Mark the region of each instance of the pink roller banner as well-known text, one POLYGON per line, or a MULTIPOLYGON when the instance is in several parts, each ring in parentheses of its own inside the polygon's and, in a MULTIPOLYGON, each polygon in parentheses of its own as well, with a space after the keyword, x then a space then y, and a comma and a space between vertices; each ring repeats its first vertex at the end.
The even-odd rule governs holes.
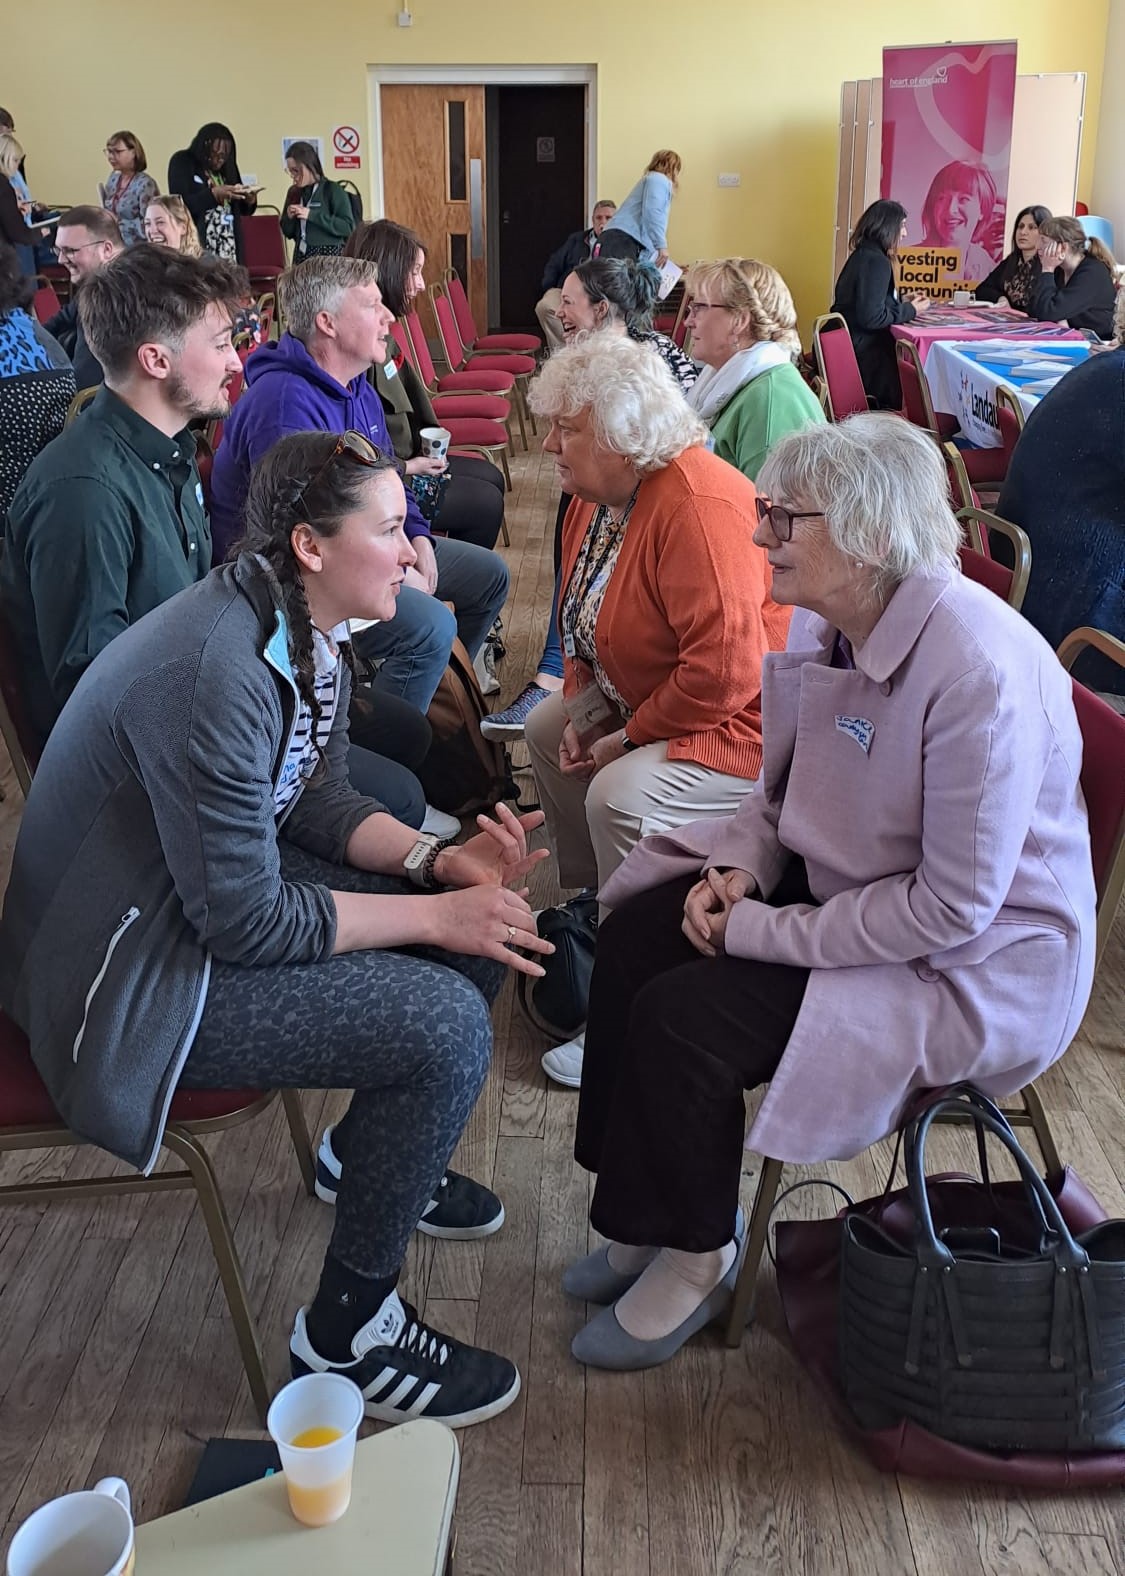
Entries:
POLYGON ((883 52, 883 101, 881 196, 900 202, 907 210, 907 239, 899 248, 899 288, 943 300, 982 281, 1008 250, 1006 203, 1018 45, 1013 41, 886 48, 883 52))

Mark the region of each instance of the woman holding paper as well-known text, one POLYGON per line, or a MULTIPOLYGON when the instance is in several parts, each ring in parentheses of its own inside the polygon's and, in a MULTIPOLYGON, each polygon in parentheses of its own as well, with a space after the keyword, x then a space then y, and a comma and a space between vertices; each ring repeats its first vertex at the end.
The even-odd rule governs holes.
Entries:
POLYGON ((929 305, 928 298, 918 293, 901 300, 895 281, 894 261, 899 243, 906 235, 906 210, 897 202, 882 199, 870 205, 860 217, 850 239, 851 252, 837 281, 831 310, 843 316, 848 325, 865 391, 875 408, 899 410, 903 401, 891 326, 910 322, 929 305))
POLYGON ((598 244, 598 257, 653 261, 661 269, 668 260, 666 231, 671 204, 677 188, 683 161, 676 152, 664 148, 654 154, 641 179, 633 188, 604 228, 598 244))
POLYGON ((233 133, 223 123, 208 123, 199 129, 188 148, 172 154, 168 171, 168 189, 182 198, 194 220, 204 249, 228 260, 242 260, 241 219, 255 212, 258 192, 242 183, 233 133))

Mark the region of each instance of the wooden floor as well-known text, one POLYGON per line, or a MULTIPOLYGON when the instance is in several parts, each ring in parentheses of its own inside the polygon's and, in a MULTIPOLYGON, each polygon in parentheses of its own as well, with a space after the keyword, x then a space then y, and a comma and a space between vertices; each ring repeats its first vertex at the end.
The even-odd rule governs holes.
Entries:
MULTIPOLYGON (((709 1331, 666 1367, 638 1376, 586 1372, 571 1361, 567 1347, 584 1314, 558 1288, 562 1267, 587 1247, 588 1182, 570 1156, 576 1096, 546 1083, 538 1063, 546 1043, 522 1018, 508 985, 497 1006, 493 1071, 459 1149, 459 1167, 495 1185, 507 1208, 506 1227, 484 1244, 440 1244, 416 1236, 401 1289, 439 1326, 510 1355, 523 1373, 523 1395, 504 1416, 464 1433, 456 1567, 461 1576, 702 1576, 712 1573, 852 1573, 857 1576, 1125 1575, 1125 1516, 1120 1492, 1038 1499, 992 1487, 935 1485, 880 1476, 842 1437, 787 1345, 772 1283, 764 1282, 758 1323, 732 1353, 709 1331)), ((0 1209, 0 1526, 6 1533, 44 1499, 114 1473, 129 1480, 142 1521, 179 1506, 208 1436, 256 1434, 256 1425, 202 1222, 187 1195, 0 1209)), ((279 1110, 214 1142, 214 1154, 276 1383, 287 1378, 287 1341, 293 1310, 313 1292, 330 1227, 330 1210, 304 1197, 279 1110)), ((1125 919, 1118 924, 1080 1040, 1042 1085, 1064 1149, 1113 1214, 1125 1214, 1125 919)), ((537 655, 551 599, 551 530, 556 494, 552 462, 536 450, 514 462, 509 514, 513 579, 502 702, 517 692, 537 655)), ((91 1151, 68 1161, 26 1155, 0 1168, 2 1182, 33 1173, 87 1175, 110 1164, 91 1151)), ((854 1163, 813 1168, 863 1195, 880 1185, 887 1157, 883 1145, 854 1163)), ((0 810, 0 882, 5 880, 20 800, 5 757, 0 810)), ((308 1096, 310 1124, 341 1112, 345 1096, 308 1096)), ((782 1211, 822 1213, 828 1199, 804 1189, 782 1211)), ((555 896, 550 873, 539 871, 535 904, 555 896)), ((753 1188, 755 1158, 747 1155, 746 1194, 753 1188)))

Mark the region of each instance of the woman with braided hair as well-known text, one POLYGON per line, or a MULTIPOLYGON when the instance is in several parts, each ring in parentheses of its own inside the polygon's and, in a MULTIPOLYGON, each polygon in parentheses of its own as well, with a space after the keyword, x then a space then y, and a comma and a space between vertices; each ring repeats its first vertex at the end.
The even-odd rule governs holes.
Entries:
POLYGON ((520 1378, 511 1361, 430 1330, 394 1291, 412 1229, 459 1240, 486 1235, 503 1224, 503 1205, 486 1187, 445 1168, 486 1078, 491 1048, 490 1007, 508 967, 539 976, 543 944, 526 901, 525 874, 546 852, 528 853, 526 838, 543 814, 478 816, 479 833, 457 847, 414 832, 348 784, 349 618, 390 620, 413 550, 404 533, 405 491, 392 461, 354 432, 283 437, 256 469, 246 505, 247 536, 237 557, 132 625, 92 662, 55 726, 27 801, 0 931, 0 1001, 30 1037, 36 1064, 62 1116, 75 1131, 146 1172, 157 1163, 170 1099, 176 1088, 354 1088, 346 1116, 322 1138, 316 1191, 337 1210, 317 1295, 297 1313, 291 1344, 293 1372, 340 1371, 363 1389, 369 1415, 388 1422, 426 1415, 456 1427, 495 1415, 517 1396, 520 1378))

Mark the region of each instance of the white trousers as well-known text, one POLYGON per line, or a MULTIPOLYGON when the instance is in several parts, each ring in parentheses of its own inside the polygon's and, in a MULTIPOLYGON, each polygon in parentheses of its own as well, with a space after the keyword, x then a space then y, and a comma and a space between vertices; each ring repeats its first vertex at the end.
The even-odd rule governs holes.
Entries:
POLYGON ((561 347, 565 342, 565 337, 556 312, 561 302, 562 291, 556 287, 545 292, 535 308, 537 318, 544 333, 546 346, 549 352, 561 347))
POLYGON ((664 741, 641 747, 610 763, 589 780, 567 777, 559 768, 558 751, 567 718, 558 692, 537 705, 527 719, 525 733, 539 797, 558 866, 560 885, 566 888, 601 886, 644 834, 678 827, 696 819, 730 816, 756 784, 755 780, 726 774, 687 760, 669 760, 664 741))

